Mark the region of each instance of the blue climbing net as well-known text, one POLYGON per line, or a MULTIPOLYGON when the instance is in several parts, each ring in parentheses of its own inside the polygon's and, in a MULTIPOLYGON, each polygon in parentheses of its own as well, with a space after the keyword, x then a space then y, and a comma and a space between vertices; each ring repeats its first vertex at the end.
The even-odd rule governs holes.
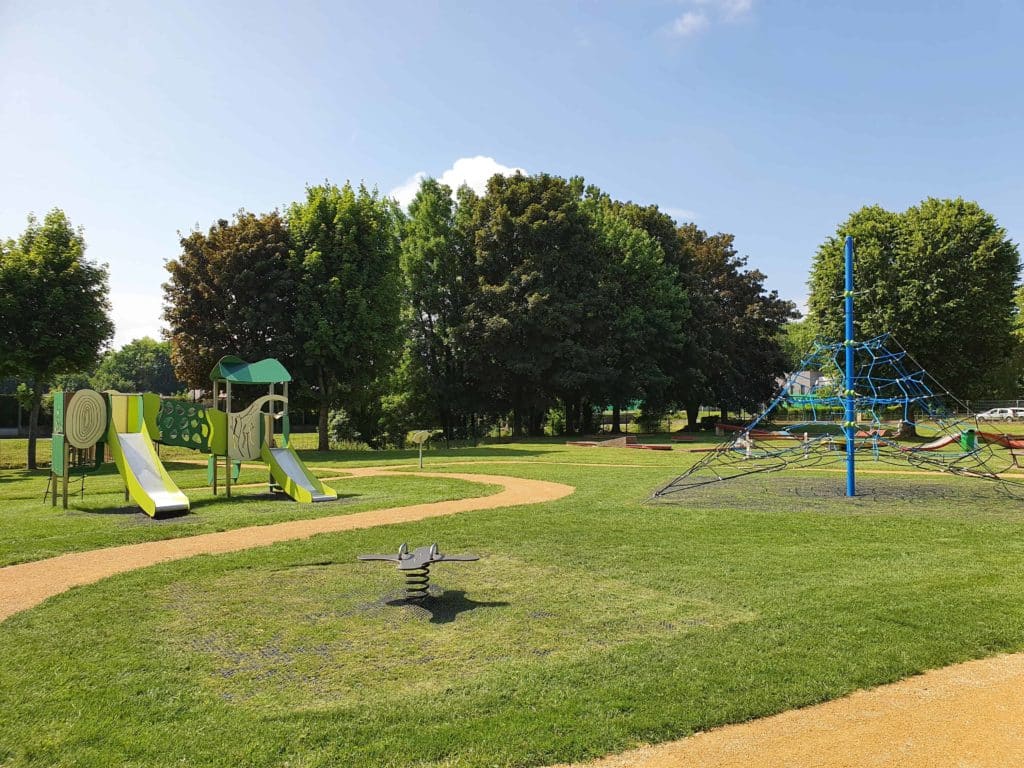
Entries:
MULTIPOLYGON (((1017 463, 1011 449, 1017 441, 1024 450, 1024 438, 999 433, 992 427, 982 427, 968 408, 925 371, 891 335, 887 334, 854 344, 855 366, 852 387, 857 416, 853 432, 857 459, 930 470, 995 481, 1011 496, 1013 486, 1024 490, 1024 475, 1006 475, 1017 463)), ((730 441, 708 451, 692 468, 654 492, 654 497, 662 497, 699 486, 763 472, 774 472, 789 468, 812 468, 846 461, 844 362, 846 348, 843 343, 817 343, 796 372, 792 373, 762 413, 736 431, 730 441)))

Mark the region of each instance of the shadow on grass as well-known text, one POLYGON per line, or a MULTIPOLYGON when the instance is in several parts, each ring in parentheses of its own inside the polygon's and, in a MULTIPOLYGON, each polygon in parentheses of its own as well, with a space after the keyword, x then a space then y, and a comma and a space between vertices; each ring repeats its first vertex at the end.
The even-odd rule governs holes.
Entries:
MULTIPOLYGON (((299 450, 299 454, 305 462, 330 462, 337 463, 377 461, 404 460, 415 461, 418 457, 418 451, 414 450, 348 451, 334 451, 322 452, 314 450, 299 450)), ((551 451, 496 447, 478 447, 474 448, 432 449, 424 451, 424 458, 429 460, 442 457, 457 459, 492 458, 522 458, 542 456, 551 451)))
MULTIPOLYGON (((222 494, 215 496, 211 495, 190 500, 192 509, 199 509, 216 504, 225 505, 232 505, 257 502, 274 504, 278 503, 299 504, 285 493, 269 492, 264 491, 257 493, 239 493, 228 498, 222 494)), ((317 507, 329 508, 340 505, 347 505, 355 502, 363 496, 357 493, 343 494, 339 493, 337 499, 332 501, 316 502, 317 507)))
POLYGON ((444 624, 452 622, 461 614, 483 608, 493 608, 508 607, 510 603, 503 601, 477 601, 467 597, 464 590, 446 590, 440 594, 431 593, 426 599, 411 600, 406 597, 389 600, 384 604, 390 606, 408 607, 414 609, 416 613, 426 615, 431 624, 444 624))

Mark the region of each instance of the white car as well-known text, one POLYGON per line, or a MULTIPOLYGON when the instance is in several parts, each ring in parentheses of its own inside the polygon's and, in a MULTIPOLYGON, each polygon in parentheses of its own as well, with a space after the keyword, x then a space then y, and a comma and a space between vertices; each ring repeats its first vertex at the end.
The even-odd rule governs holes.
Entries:
POLYGON ((1019 417, 1017 411, 1024 413, 1024 409, 1004 408, 993 408, 976 415, 977 421, 999 421, 1010 422, 1019 417))

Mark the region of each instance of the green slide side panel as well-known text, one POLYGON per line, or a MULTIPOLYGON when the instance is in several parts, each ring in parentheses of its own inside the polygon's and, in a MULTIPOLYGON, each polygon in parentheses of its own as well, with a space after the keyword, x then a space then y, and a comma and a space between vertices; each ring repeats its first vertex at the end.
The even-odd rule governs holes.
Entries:
POLYGON ((262 460, 268 464, 274 481, 294 500, 305 503, 320 501, 337 500, 337 494, 333 489, 323 484, 304 464, 293 449, 289 447, 274 449, 264 443, 261 453, 262 460))
POLYGON ((210 428, 211 435, 209 441, 209 448, 211 452, 217 455, 227 455, 228 437, 227 414, 223 411, 215 409, 206 411, 207 422, 210 428))
POLYGON ((207 453, 211 452, 210 440, 212 431, 207 411, 201 404, 175 399, 161 399, 156 417, 156 426, 164 445, 183 447, 207 453))
POLYGON ((151 439, 158 442, 161 438, 161 433, 158 424, 158 417, 161 407, 162 400, 159 395, 152 393, 144 393, 142 397, 144 423, 151 439))

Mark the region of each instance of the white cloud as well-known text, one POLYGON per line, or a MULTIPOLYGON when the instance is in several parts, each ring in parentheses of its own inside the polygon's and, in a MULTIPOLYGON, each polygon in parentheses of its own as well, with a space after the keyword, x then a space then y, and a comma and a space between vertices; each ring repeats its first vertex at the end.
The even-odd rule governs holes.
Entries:
POLYGON ((398 201, 403 209, 407 208, 418 190, 422 181, 427 175, 425 172, 421 171, 416 173, 403 183, 390 191, 387 195, 398 201))
POLYGON ((703 12, 687 11, 673 21, 671 25, 670 31, 673 36, 680 37, 691 37, 707 29, 710 25, 709 19, 703 12))
POLYGON ((682 208, 661 206, 661 210, 673 218, 678 223, 695 222, 698 218, 698 213, 694 210, 682 208))
POLYGON ((715 7, 723 19, 727 21, 736 21, 745 17, 751 13, 753 6, 753 0, 696 0, 702 5, 715 7))
POLYGON ((709 29, 717 22, 736 23, 749 17, 753 11, 754 0, 683 0, 683 4, 689 8, 673 20, 667 28, 668 34, 674 37, 683 38, 693 37, 709 29))
MULTIPOLYGON (((505 166, 489 156, 478 155, 478 156, 459 158, 436 178, 441 182, 452 188, 453 192, 465 184, 481 195, 485 191, 487 181, 496 174, 511 175, 517 172, 528 173, 524 168, 505 166)), ((424 171, 419 171, 388 193, 404 208, 411 202, 419 188, 420 184, 429 174, 424 171)))
POLYGON ((115 324, 114 349, 118 348, 131 341, 146 336, 157 340, 161 340, 162 318, 162 296, 157 294, 111 291, 110 298, 112 308, 111 316, 115 324))

